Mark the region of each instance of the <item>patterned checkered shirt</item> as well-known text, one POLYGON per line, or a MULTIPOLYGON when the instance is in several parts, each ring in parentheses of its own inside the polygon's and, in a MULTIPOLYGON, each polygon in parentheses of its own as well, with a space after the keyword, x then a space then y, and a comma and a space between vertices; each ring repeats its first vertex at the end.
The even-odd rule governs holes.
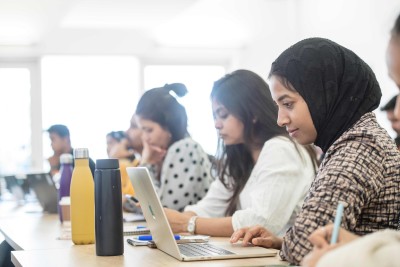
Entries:
POLYGON ((297 265, 312 248, 311 243, 307 239, 310 234, 319 227, 334 221, 338 200, 347 203, 345 207, 341 226, 358 235, 364 235, 382 229, 388 228, 397 229, 399 223, 400 205, 400 154, 395 144, 386 131, 377 122, 374 114, 370 112, 363 115, 358 121, 330 146, 321 165, 318 173, 312 184, 301 211, 296 220, 294 226, 289 229, 284 237, 280 254, 282 258, 297 265))

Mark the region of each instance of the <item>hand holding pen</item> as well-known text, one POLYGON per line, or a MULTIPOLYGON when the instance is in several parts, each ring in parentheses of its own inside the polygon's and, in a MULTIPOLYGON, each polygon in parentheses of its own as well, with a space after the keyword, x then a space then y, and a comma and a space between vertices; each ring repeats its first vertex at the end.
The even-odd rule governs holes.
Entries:
MULTIPOLYGON (((328 224, 327 226, 319 228, 310 235, 308 239, 312 244, 314 247, 323 248, 329 246, 331 246, 330 242, 334 228, 334 224, 328 224)), ((342 245, 350 242, 358 238, 358 236, 342 228, 339 228, 339 231, 336 245, 334 246, 342 245)))
POLYGON ((313 246, 313 250, 303 258, 301 265, 308 266, 316 266, 320 258, 328 252, 333 249, 354 240, 357 236, 340 227, 342 217, 345 204, 340 202, 337 207, 336 213, 335 220, 334 224, 329 224, 325 226, 321 227, 316 230, 309 236, 309 240, 313 246))
POLYGON ((346 230, 340 227, 341 220, 343 213, 344 207, 344 203, 339 202, 336 213, 335 222, 334 224, 329 224, 323 227, 321 227, 316 230, 310 235, 308 239, 312 243, 314 247, 319 248, 324 248, 336 244, 341 245, 350 242, 359 236, 353 234, 346 230))

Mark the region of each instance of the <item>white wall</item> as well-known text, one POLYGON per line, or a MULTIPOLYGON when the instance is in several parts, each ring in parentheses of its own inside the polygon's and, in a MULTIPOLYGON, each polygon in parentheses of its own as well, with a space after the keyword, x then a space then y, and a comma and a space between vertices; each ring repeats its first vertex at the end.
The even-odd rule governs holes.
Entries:
MULTIPOLYGON (((400 12, 400 0, 337 0, 333 1, 317 0, 283 0, 281 1, 270 1, 260 2, 259 13, 264 13, 264 18, 259 14, 254 15, 256 24, 265 24, 270 26, 267 30, 245 48, 240 55, 232 64, 232 68, 245 68, 255 71, 266 79, 272 62, 281 52, 292 44, 302 39, 310 37, 323 37, 328 38, 352 50, 367 62, 374 71, 381 86, 382 94, 381 106, 399 91, 395 85, 388 77, 385 62, 385 53, 390 31, 396 18, 400 12)), ((384 112, 376 111, 378 120, 393 136, 394 134, 384 112)))

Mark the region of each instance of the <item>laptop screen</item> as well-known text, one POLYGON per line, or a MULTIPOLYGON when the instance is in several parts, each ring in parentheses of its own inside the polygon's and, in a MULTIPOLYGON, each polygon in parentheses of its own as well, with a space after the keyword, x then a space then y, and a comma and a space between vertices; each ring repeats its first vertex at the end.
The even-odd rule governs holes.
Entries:
POLYGON ((53 181, 51 177, 48 173, 39 173, 35 174, 27 174, 27 179, 30 185, 43 209, 43 211, 51 213, 58 213, 58 192, 53 181))

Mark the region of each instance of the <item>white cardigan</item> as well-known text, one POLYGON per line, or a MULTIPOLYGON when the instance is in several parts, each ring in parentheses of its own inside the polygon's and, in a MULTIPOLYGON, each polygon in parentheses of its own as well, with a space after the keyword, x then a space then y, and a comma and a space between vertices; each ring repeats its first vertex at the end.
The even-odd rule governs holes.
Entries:
POLYGON ((369 267, 396 267, 400 266, 400 232, 392 229, 385 229, 387 230, 380 231, 366 235, 345 245, 333 250, 322 256, 317 265, 317 267, 352 267, 356 266, 369 267))
MULTIPOLYGON (((232 225, 234 230, 258 224, 263 226, 276 235, 283 236, 288 228, 293 225, 295 217, 300 210, 311 183, 315 176, 315 170, 310 157, 304 147, 295 144, 286 137, 276 137, 265 142, 259 157, 244 188, 240 194, 240 205, 232 217, 232 225)), ((206 196, 195 205, 186 206, 185 211, 191 211, 202 217, 224 217, 229 198, 232 196, 232 192, 226 188, 218 178, 212 184, 206 196)))

